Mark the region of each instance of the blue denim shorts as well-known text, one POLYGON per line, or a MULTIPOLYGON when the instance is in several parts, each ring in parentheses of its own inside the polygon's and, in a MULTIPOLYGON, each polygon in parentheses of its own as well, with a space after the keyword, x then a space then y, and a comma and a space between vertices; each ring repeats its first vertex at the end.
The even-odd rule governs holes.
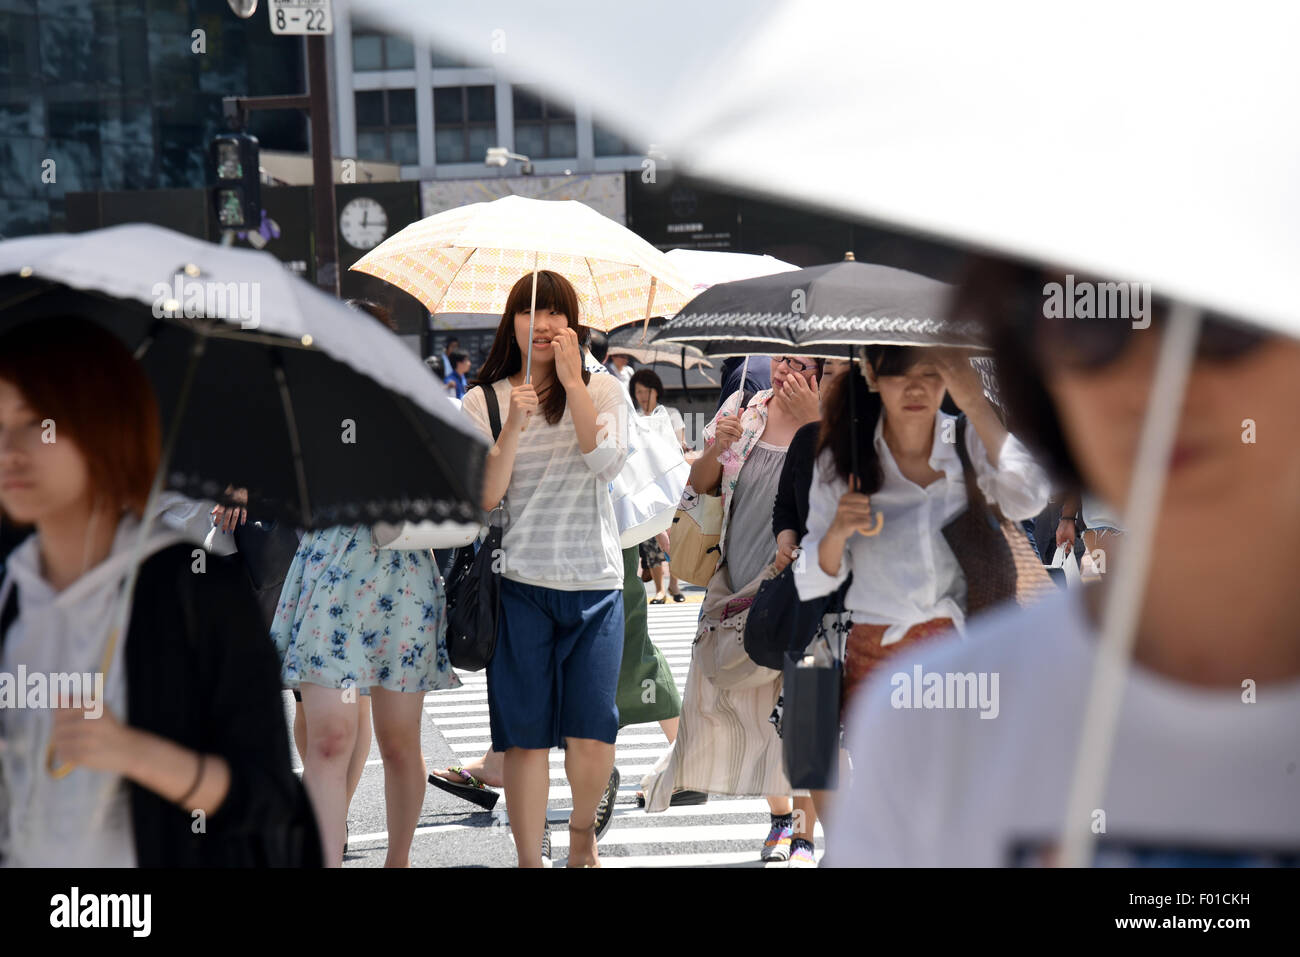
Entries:
POLYGON ((592 739, 614 744, 619 729, 616 695, 624 642, 623 591, 562 591, 501 579, 498 643, 487 668, 488 701, 493 750, 502 752, 510 748, 543 749, 563 747, 565 738, 592 739))

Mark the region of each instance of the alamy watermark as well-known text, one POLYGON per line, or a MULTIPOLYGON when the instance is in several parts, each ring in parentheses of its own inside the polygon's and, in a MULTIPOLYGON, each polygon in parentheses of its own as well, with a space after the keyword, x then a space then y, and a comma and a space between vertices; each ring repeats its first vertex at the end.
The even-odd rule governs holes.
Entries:
POLYGON ((104 676, 102 672, 90 673, 58 673, 28 672, 25 665, 20 664, 15 672, 0 672, 0 709, 41 709, 58 707, 85 708, 87 718, 102 717, 104 704, 104 676))
POLYGON ((1076 281, 1073 274, 1067 274, 1064 283, 1050 282, 1043 286, 1043 316, 1050 319, 1119 319, 1131 321, 1133 329, 1147 329, 1151 324, 1151 283, 1076 281))
POLYGON ((153 297, 152 314, 155 318, 178 318, 217 317, 240 322, 241 329, 256 329, 260 324, 260 283, 249 281, 219 282, 193 279, 178 271, 171 284, 159 282, 152 286, 151 293, 153 297))
POLYGON ((897 672, 891 676, 891 705, 897 709, 979 709, 981 719, 995 719, 1000 712, 999 695, 999 672, 940 673, 923 671, 922 665, 916 664, 910 672, 897 672))

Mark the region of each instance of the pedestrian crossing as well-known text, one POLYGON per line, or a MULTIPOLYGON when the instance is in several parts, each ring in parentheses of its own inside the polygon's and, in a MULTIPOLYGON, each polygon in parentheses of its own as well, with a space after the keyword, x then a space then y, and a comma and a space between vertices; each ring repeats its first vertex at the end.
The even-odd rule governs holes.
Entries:
MULTIPOLYGON (((717 795, 702 805, 669 808, 665 813, 648 814, 634 805, 641 781, 669 745, 658 723, 627 726, 620 732, 614 757, 621 779, 614 819, 599 844, 603 867, 761 867, 760 850, 770 823, 768 804, 762 797, 736 798, 717 795)), ((491 748, 485 673, 461 673, 462 687, 453 691, 432 693, 426 697, 425 712, 457 758, 468 763, 491 748)), ((679 690, 684 691, 700 605, 697 601, 648 607, 650 637, 665 655, 679 690)), ((573 797, 564 775, 564 751, 551 751, 548 819, 553 829, 552 844, 556 866, 562 866, 568 847, 567 823, 573 797)), ((485 822, 507 824, 504 796, 492 813, 482 812, 485 822)), ((464 824, 418 829, 416 840, 449 827, 464 830, 464 824)), ((822 852, 823 837, 819 823, 815 831, 818 859, 822 852)))

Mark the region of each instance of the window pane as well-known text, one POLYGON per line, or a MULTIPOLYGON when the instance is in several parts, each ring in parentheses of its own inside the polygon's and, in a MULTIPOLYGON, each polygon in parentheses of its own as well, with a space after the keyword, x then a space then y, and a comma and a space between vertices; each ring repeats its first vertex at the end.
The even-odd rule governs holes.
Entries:
POLYGON ((388 35, 385 39, 386 47, 386 65, 388 69, 412 69, 414 65, 413 47, 409 40, 388 35))
POLYGON ((598 125, 593 125, 594 139, 594 151, 597 156, 630 155, 635 152, 622 138, 613 132, 598 125))
POLYGON ((548 119, 573 119, 573 112, 571 104, 559 103, 553 101, 547 100, 545 105, 546 109, 546 114, 548 119))
POLYGON ((465 143, 465 132, 463 128, 454 127, 452 128, 438 128, 435 132, 436 159, 438 163, 466 162, 465 143))
POLYGON ((441 126, 449 124, 458 124, 463 122, 462 87, 434 88, 434 117, 436 126, 441 126))
POLYGON ((543 136, 544 128, 539 124, 515 125, 515 151, 534 159, 545 157, 543 136))
POLYGON ((355 93, 355 101, 356 123, 358 128, 367 127, 383 127, 385 123, 383 95, 383 91, 366 91, 355 93))
POLYGON ((467 66, 466 62, 457 56, 440 50, 435 48, 431 51, 432 57, 432 66, 435 69, 454 68, 461 68, 467 66))
POLYGON ((516 120, 540 120, 543 116, 541 100, 529 91, 521 87, 514 87, 513 92, 514 115, 516 120))
POLYGON ((414 90, 391 90, 387 92, 388 98, 388 122, 390 126, 412 126, 416 124, 416 115, 415 94, 414 90))
POLYGON ((419 163, 417 133, 413 130, 399 130, 390 132, 389 137, 392 161, 405 165, 415 165, 419 163))
POLYGON ((495 122, 495 88, 491 86, 476 86, 466 88, 466 92, 468 104, 467 117, 470 122, 495 122))
POLYGON ((356 71, 368 71, 379 70, 383 68, 382 49, 383 38, 374 34, 354 34, 352 42, 353 46, 353 66, 356 71))
POLYGON ((473 161, 480 161, 485 158, 487 149, 495 145, 496 135, 495 127, 471 127, 468 131, 468 160, 473 161))
POLYGON ((576 157, 576 131, 573 123, 553 123, 548 125, 549 145, 549 151, 546 155, 553 158, 563 158, 576 157))
POLYGON ((387 160, 386 136, 382 131, 364 132, 359 131, 357 135, 357 153, 359 159, 380 160, 387 160))

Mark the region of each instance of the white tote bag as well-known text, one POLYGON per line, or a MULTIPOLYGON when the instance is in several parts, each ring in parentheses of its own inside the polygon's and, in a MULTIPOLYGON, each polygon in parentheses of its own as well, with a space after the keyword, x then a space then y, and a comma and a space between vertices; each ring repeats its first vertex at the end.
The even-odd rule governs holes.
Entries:
POLYGON ((1055 553, 1051 564, 1046 567, 1050 569, 1063 569, 1066 586, 1069 590, 1077 587, 1081 584, 1081 573, 1078 561, 1075 555, 1073 547, 1058 546, 1055 553))
POLYGON ((639 416, 628 404, 628 457, 620 473, 610 484, 610 492, 620 532, 620 547, 627 549, 669 529, 690 473, 690 466, 685 460, 668 414, 662 407, 650 416, 639 416))

